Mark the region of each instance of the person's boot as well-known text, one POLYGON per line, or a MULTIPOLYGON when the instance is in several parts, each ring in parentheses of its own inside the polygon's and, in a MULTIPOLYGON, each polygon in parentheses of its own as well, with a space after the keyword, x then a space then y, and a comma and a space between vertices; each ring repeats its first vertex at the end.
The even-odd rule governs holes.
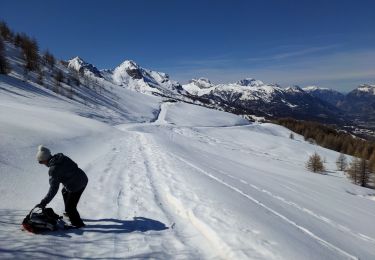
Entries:
POLYGON ((71 224, 76 228, 81 228, 87 226, 82 222, 77 224, 71 224))

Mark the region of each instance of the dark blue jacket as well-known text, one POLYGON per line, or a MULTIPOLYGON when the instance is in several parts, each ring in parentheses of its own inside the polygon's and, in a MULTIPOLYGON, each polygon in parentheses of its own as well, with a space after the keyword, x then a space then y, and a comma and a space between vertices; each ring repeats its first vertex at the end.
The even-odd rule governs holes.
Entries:
POLYGON ((40 204, 45 206, 52 200, 58 191, 60 183, 62 183, 65 189, 69 192, 76 192, 84 188, 88 184, 88 179, 84 171, 78 168, 77 164, 68 157, 61 153, 59 153, 52 156, 47 165, 49 168, 49 181, 50 187, 48 192, 40 204))

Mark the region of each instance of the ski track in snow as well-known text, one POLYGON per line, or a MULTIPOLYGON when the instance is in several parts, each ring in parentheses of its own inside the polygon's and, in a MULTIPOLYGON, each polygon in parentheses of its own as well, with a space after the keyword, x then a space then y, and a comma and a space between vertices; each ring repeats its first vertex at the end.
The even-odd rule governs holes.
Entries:
POLYGON ((196 170, 216 181, 231 189, 245 197, 270 212, 279 217, 285 221, 289 224, 297 228, 324 246, 341 255, 346 258, 355 260, 356 259, 360 259, 354 256, 340 248, 339 248, 316 235, 311 231, 304 227, 299 225, 294 221, 290 219, 278 212, 269 207, 260 201, 247 194, 241 190, 227 183, 221 179, 211 174, 195 165, 180 157, 175 155, 171 155, 175 158, 187 164, 196 170))
MULTIPOLYGON (((112 208, 112 204, 105 206, 109 203, 105 196, 98 200, 98 208, 107 211, 114 211, 118 219, 126 219, 137 218, 140 214, 144 217, 152 216, 156 216, 167 224, 164 231, 161 231, 160 237, 147 233, 143 235, 139 234, 139 238, 133 238, 132 243, 129 243, 128 237, 118 233, 113 233, 113 253, 112 258, 124 256, 124 248, 127 248, 127 253, 137 252, 138 248, 131 248, 132 244, 136 245, 143 244, 147 247, 149 245, 153 245, 147 250, 151 255, 155 253, 154 248, 164 249, 164 256, 160 258, 180 257, 185 258, 197 258, 197 256, 188 251, 186 246, 176 231, 170 227, 173 223, 172 217, 166 212, 154 186, 152 178, 152 172, 148 164, 148 158, 145 157, 144 146, 140 141, 141 137, 137 133, 127 132, 125 136, 121 139, 116 141, 115 147, 110 158, 104 160, 107 164, 103 171, 104 175, 97 181, 98 185, 93 188, 100 192, 107 192, 108 187, 116 187, 111 190, 114 204, 116 208, 112 208), (139 243, 134 242, 140 239, 139 243)), ((97 167, 93 164, 91 167, 97 167)))
MULTIPOLYGON (((253 248, 250 251, 251 246, 246 250, 234 249, 223 240, 219 234, 208 223, 215 220, 204 214, 205 219, 197 216, 194 212, 194 208, 203 203, 197 195, 190 191, 187 187, 182 188, 183 184, 176 176, 176 170, 169 164, 170 157, 168 156, 144 134, 140 134, 139 137, 145 152, 145 162, 148 162, 150 172, 154 177, 158 176, 158 179, 164 180, 162 184, 159 180, 158 190, 163 190, 163 194, 156 195, 159 197, 162 196, 164 202, 168 207, 167 211, 171 212, 170 215, 174 215, 177 228, 180 226, 187 226, 183 229, 195 228, 195 231, 189 230, 193 235, 197 240, 197 235, 201 237, 199 244, 195 243, 193 246, 203 253, 204 258, 238 259, 257 258, 261 256, 271 259, 276 258, 272 254, 263 248, 253 248), (191 202, 192 208, 185 204, 187 200, 191 202), (189 194, 181 194, 182 191, 189 194)), ((228 231, 232 228, 229 225, 225 227, 228 231)))
MULTIPOLYGON (((368 242, 375 243, 375 239, 363 234, 353 232, 350 228, 340 224, 330 219, 311 210, 299 205, 296 203, 286 199, 267 190, 250 183, 247 181, 236 177, 230 174, 226 173, 221 170, 216 168, 210 167, 211 169, 237 181, 250 187, 260 192, 264 193, 277 200, 285 204, 295 208, 321 221, 326 223, 335 228, 354 237, 368 242)), ((181 158, 175 157, 181 160, 181 158)), ((175 155, 170 155, 173 156, 175 155)))

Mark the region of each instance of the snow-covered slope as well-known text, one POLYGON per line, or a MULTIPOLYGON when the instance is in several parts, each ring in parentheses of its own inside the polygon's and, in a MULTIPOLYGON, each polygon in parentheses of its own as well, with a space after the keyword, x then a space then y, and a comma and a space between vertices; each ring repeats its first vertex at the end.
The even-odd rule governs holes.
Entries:
MULTIPOLYGON (((186 104, 166 102, 161 105, 149 96, 119 88, 117 97, 123 113, 113 112, 111 105, 92 108, 73 100, 63 98, 49 90, 4 75, 0 79, 0 167, 1 173, 0 196, 0 259, 52 259, 74 258, 209 259, 374 259, 375 229, 372 224, 375 213, 373 191, 353 185, 340 172, 336 172, 334 162, 338 153, 307 143, 297 134, 295 140, 289 139, 289 130, 273 124, 249 124, 235 115, 186 104), (78 207, 87 225, 84 229, 51 232, 41 236, 20 231, 20 223, 31 207, 38 203, 48 189, 47 169, 36 162, 35 156, 37 145, 42 143, 51 148, 52 152, 62 152, 72 157, 89 176, 89 184, 78 207), (328 172, 325 176, 305 171, 305 161, 315 150, 326 159, 328 172)), ((50 205, 59 213, 64 212, 62 199, 59 193, 50 205)))

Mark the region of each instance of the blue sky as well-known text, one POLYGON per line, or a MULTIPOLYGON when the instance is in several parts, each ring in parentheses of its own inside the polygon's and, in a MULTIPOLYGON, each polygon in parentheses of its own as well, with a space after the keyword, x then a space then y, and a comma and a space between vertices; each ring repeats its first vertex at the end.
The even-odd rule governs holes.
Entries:
POLYGON ((36 38, 42 49, 48 49, 61 59, 68 59, 78 55, 101 69, 115 67, 126 59, 132 59, 145 68, 166 72, 174 79, 184 83, 192 78, 206 77, 215 83, 233 82, 245 77, 252 77, 268 83, 278 83, 284 86, 293 84, 306 85, 316 85, 347 91, 362 83, 375 83, 375 1, 298 0, 292 1, 281 0, 245 1, 234 0, 222 1, 135 0, 129 1, 36 1, 2 0, 0 8, 0 18, 6 21, 13 30, 26 33, 36 38))

